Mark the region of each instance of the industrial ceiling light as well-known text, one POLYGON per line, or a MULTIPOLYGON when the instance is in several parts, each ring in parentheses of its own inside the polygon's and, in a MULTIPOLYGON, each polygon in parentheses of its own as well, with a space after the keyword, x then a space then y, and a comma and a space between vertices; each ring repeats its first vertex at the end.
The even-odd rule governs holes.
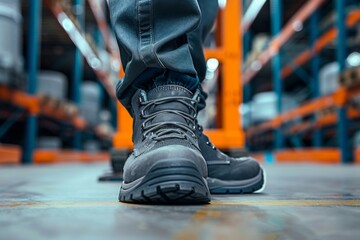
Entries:
POLYGON ((219 7, 223 9, 224 8, 226 7, 227 0, 218 0, 219 7))
POLYGON ((207 70, 210 72, 214 72, 218 69, 219 65, 219 63, 218 59, 214 58, 210 58, 207 62, 207 70))
POLYGON ((354 52, 350 54, 347 58, 347 62, 350 67, 355 67, 360 66, 360 53, 358 52, 354 52))

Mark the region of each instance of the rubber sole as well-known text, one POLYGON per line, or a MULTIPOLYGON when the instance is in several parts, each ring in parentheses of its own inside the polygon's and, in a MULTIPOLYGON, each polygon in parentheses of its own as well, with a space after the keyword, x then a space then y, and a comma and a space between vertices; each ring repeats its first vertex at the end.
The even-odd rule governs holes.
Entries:
POLYGON ((179 160, 175 159, 170 161, 160 161, 154 165, 144 177, 130 183, 122 183, 119 196, 119 202, 145 204, 206 204, 210 202, 210 193, 206 179, 202 175, 193 162, 188 160, 179 160))
POLYGON ((251 179, 242 180, 236 181, 227 181, 214 178, 209 178, 207 179, 209 188, 212 195, 213 194, 248 194, 256 192, 264 188, 265 180, 264 174, 263 170, 261 170, 258 175, 251 179))

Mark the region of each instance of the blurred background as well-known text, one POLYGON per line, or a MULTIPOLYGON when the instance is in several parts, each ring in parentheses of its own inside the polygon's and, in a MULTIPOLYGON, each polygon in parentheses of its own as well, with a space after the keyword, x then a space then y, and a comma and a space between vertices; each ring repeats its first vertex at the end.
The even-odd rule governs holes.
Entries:
MULTIPOLYGON (((241 19, 238 12, 225 11, 227 1, 219 0, 220 12, 213 32, 206 41, 207 75, 202 87, 209 93, 206 110, 200 113, 199 120, 208 132, 214 144, 230 154, 237 155, 245 149, 252 152, 259 161, 277 161, 345 163, 360 161, 360 136, 359 125, 360 97, 358 93, 360 54, 359 2, 355 0, 342 1, 286 1, 246 0, 242 2, 241 19)), ((109 19, 108 3, 104 0, 52 0, 36 1, 0 0, 0 27, 1 31, 0 48, 0 154, 2 163, 45 163, 69 161, 120 160, 119 171, 125 158, 131 150, 131 120, 115 99, 114 87, 118 79, 122 76, 118 50, 109 19)))
POLYGON ((359 239, 360 172, 360 0, 219 0, 220 10, 212 32, 205 42, 205 55, 207 59, 207 74, 202 86, 209 95, 206 108, 198 117, 212 143, 231 156, 242 156, 247 151, 262 164, 267 172, 267 186, 263 194, 213 196, 212 204, 207 206, 136 206, 117 203, 117 198, 124 163, 132 148, 132 121, 128 114, 115 99, 115 85, 123 75, 118 49, 109 18, 108 2, 104 0, 0 0, 0 239, 112 239, 116 236, 122 239, 359 239))

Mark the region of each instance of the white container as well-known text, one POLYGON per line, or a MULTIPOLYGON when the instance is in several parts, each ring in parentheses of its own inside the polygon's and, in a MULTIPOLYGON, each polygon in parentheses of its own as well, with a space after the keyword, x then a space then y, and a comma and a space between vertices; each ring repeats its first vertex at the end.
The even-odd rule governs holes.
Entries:
POLYGON ((354 139, 354 147, 356 148, 360 148, 360 131, 356 133, 354 139))
MULTIPOLYGON (((254 96, 253 103, 251 107, 251 118, 253 122, 261 122, 272 119, 278 115, 279 114, 277 110, 277 95, 273 92, 262 92, 264 93, 259 93, 254 96)), ((294 96, 284 95, 282 97, 282 113, 286 112, 297 107, 298 103, 294 96)))
POLYGON ((100 85, 95 82, 84 82, 81 88, 81 97, 80 112, 81 114, 87 122, 88 123, 92 125, 95 125, 99 123, 100 105, 101 98, 100 85))
POLYGON ((251 124, 251 108, 252 102, 248 102, 250 103, 244 103, 240 105, 239 110, 240 117, 241 121, 241 123, 240 127, 243 129, 248 129, 251 124))
POLYGON ((21 0, 0 0, 0 39, 0 67, 5 69, 9 69, 14 71, 18 73, 22 71, 23 66, 22 51, 22 26, 21 5, 21 0))
POLYGON ((67 87, 68 81, 65 75, 59 72, 51 71, 41 71, 38 76, 38 94, 41 95, 45 95, 49 96, 54 99, 61 100, 67 99, 66 98, 67 92, 67 87))
POLYGON ((338 79, 340 71, 339 64, 336 62, 332 62, 322 67, 319 73, 320 87, 320 95, 322 96, 330 94, 335 92, 339 88, 339 84, 338 79))

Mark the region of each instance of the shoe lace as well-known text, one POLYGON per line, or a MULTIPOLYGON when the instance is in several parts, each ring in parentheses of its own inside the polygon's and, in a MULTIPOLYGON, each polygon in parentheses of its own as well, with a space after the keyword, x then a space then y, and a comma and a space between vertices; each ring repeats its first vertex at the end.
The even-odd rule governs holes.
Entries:
POLYGON ((203 133, 204 129, 203 126, 202 126, 196 122, 196 123, 198 127, 199 132, 200 130, 201 135, 203 135, 206 139, 206 145, 210 146, 213 150, 216 150, 216 147, 213 145, 208 136, 207 136, 203 133))
POLYGON ((196 127, 197 105, 197 101, 187 97, 173 96, 175 97, 167 97, 159 99, 151 100, 144 102, 139 102, 144 107, 141 112, 141 117, 145 119, 142 125, 143 133, 143 139, 151 133, 153 139, 158 141, 163 140, 169 138, 175 138, 186 139, 187 135, 186 132, 190 132, 192 137, 196 137, 195 133, 196 127), (189 108, 190 113, 184 112, 179 110, 169 109, 165 109, 149 114, 145 111, 153 106, 161 105, 170 102, 179 102, 183 104, 189 108), (169 113, 178 115, 185 119, 188 124, 180 122, 165 122, 151 123, 155 118, 162 114, 167 114, 165 113, 169 113))

